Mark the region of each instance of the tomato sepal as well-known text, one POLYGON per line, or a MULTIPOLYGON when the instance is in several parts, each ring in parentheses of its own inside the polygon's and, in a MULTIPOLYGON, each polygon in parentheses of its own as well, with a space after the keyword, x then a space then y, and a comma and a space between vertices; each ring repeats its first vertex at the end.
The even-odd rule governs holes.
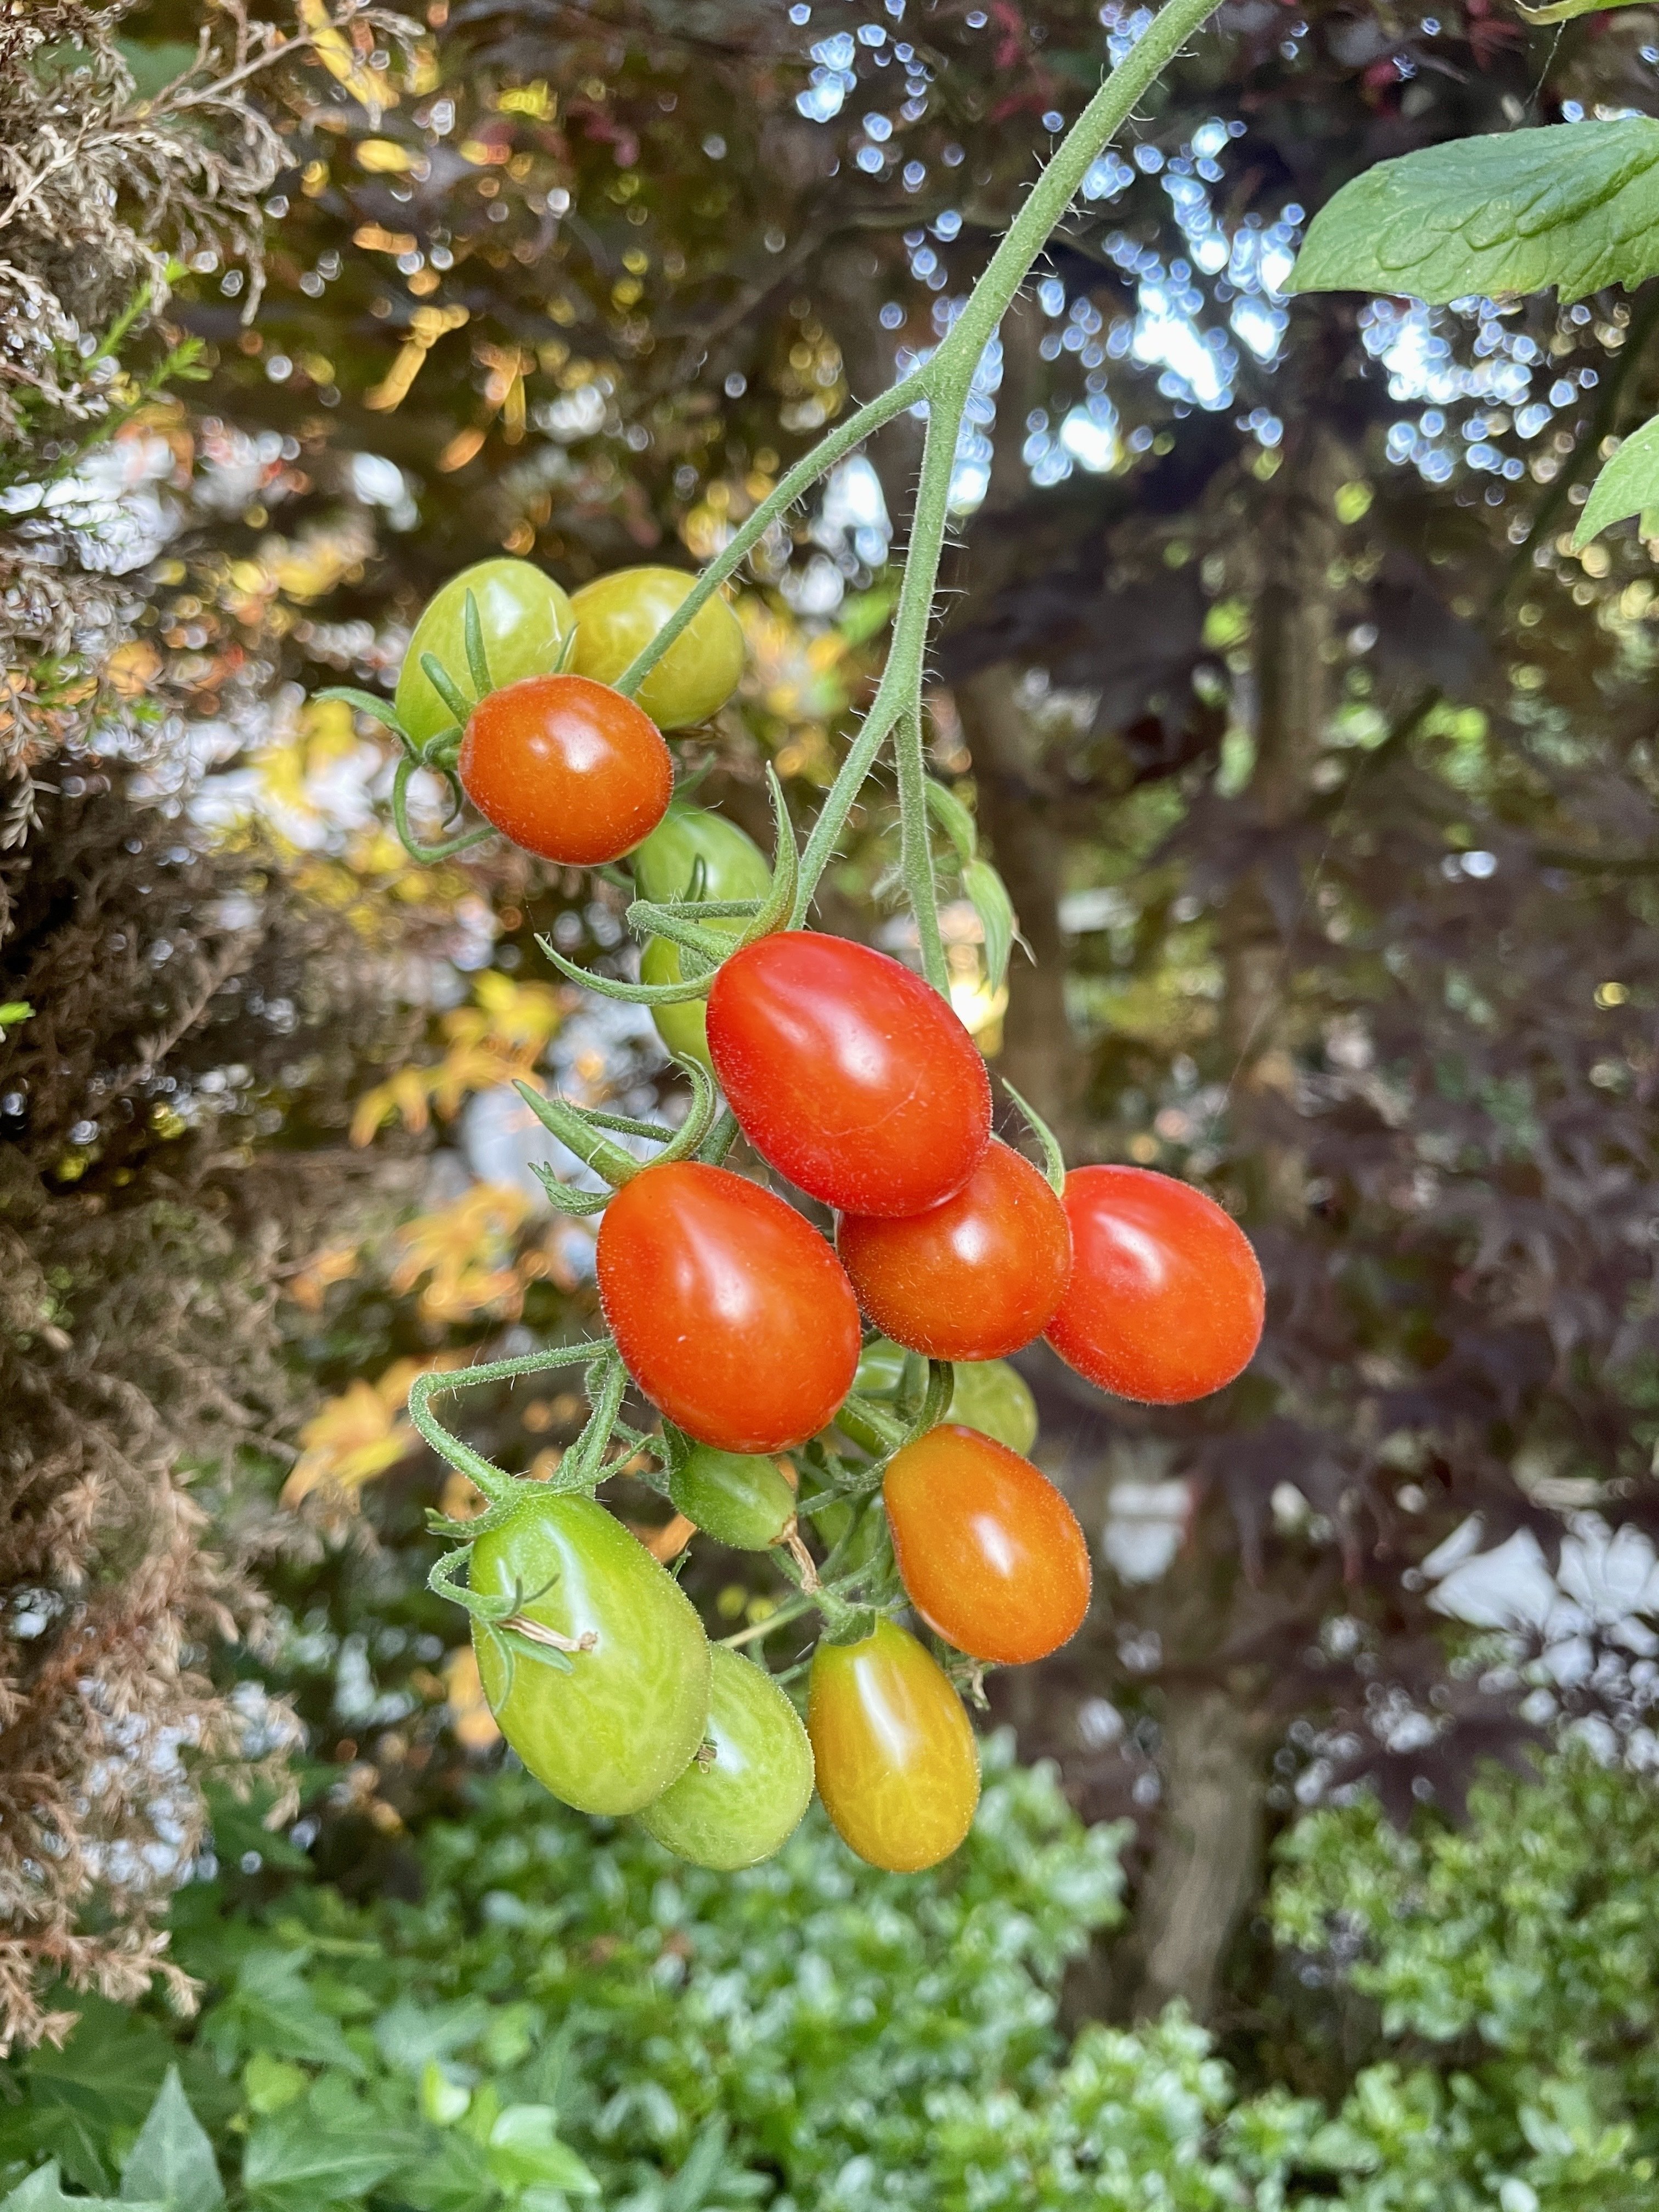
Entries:
POLYGON ((1045 1177, 1056 1196, 1063 1195, 1066 1170, 1063 1151, 1054 1132, 1036 1109, 1004 1077, 1003 1087, 1021 1114, 1032 1134, 1036 1138, 1043 1152, 1045 1177))

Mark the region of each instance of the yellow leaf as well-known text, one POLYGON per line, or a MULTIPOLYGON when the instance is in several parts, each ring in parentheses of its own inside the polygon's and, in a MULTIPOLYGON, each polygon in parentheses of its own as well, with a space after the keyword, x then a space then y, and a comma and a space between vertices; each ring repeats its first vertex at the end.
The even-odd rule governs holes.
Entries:
POLYGON ((457 1739, 469 1750, 485 1750, 499 1740, 501 1734, 485 1698, 476 1656, 470 1644, 455 1649, 449 1654, 443 1668, 447 1700, 452 1717, 452 1725, 457 1739))
POLYGON ((422 157, 412 149, 391 140, 381 138, 370 138, 359 143, 355 149, 356 159, 359 165, 372 173, 404 173, 422 166, 422 157))

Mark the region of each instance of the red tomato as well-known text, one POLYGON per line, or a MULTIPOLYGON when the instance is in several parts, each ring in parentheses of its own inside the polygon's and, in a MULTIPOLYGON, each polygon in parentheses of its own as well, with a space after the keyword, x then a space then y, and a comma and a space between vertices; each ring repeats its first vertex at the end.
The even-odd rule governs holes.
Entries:
POLYGON ((975 1429, 953 1425, 937 1426, 894 1455, 884 1478, 884 1496, 899 1572, 917 1612, 941 1638, 976 1659, 1006 1664, 1025 1663, 1045 1656, 1073 1637, 1087 1613, 1092 1584, 1088 1546, 1072 1509, 1053 1484, 1029 1461, 975 1429))
POLYGON ((926 1212, 901 1218, 844 1214, 837 1229, 837 1249, 865 1311, 887 1337, 912 1350, 941 1360, 975 1362, 1001 1358, 1039 1336, 1060 1304, 1072 1266, 1071 1237, 1065 1210, 1042 1175, 1018 1152, 994 1140, 961 1190, 926 1212))
POLYGON ((658 728, 633 702, 590 678, 566 673, 524 678, 482 698, 467 722, 457 766, 464 789, 480 813, 516 844, 546 859, 579 866, 617 860, 648 835, 666 812, 674 780, 671 756, 658 728))
POLYGON ((895 1872, 920 1871, 955 1851, 971 1826, 980 1792, 977 1748, 965 1711, 947 1677, 921 1644, 888 1620, 880 1619, 871 1636, 846 1645, 819 1640, 809 1677, 807 1725, 816 1761, 818 1790, 833 1824, 849 1847, 869 1863, 895 1872))
POLYGON ((883 1216, 916 1214, 959 1190, 982 1157, 989 1139, 990 1093, 986 1067, 967 1030, 940 995, 896 961, 847 940, 816 933, 789 932, 767 936, 736 952, 718 970, 708 1003, 709 1051, 724 1093, 744 1134, 766 1159, 808 1194, 847 1212, 883 1216))
POLYGON ((852 1385, 860 1347, 856 1299, 831 1249, 802 1217, 775 1195, 724 1169, 684 1161, 643 1169, 608 1201, 598 1240, 597 1272, 603 1310, 623 1358, 644 1394, 692 1437, 726 1451, 761 1455, 799 1443, 827 1424, 852 1385))
POLYGON ((1069 1285, 1046 1334, 1061 1358, 1099 1388, 1126 1399, 1156 1404, 1182 1404, 1217 1391, 1237 1376, 1252 1358, 1262 1333, 1265 1294, 1261 1270, 1251 1244, 1229 1215, 1206 1194, 1172 1177, 1132 1166, 1093 1166, 1074 1170, 1066 1178, 1063 1200, 1072 1229, 1075 1260, 1069 1285))

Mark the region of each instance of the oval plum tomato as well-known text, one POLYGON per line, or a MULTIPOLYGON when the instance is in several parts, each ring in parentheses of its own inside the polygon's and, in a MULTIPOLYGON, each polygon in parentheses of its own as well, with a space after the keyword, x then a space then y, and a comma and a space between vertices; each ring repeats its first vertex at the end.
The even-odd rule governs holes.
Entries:
POLYGON ((517 845, 544 858, 574 866, 591 866, 621 858, 660 823, 672 791, 672 763, 659 731, 632 702, 583 676, 553 674, 529 678, 489 694, 475 708, 467 724, 457 764, 463 787, 481 814, 517 845))
MULTIPOLYGON (((686 571, 665 567, 640 567, 617 571, 582 586, 571 600, 578 629, 573 665, 577 672, 613 684, 680 605, 697 580, 686 571)), ((641 706, 662 729, 677 728, 706 720, 731 696, 741 676, 744 655, 744 631, 730 605, 717 592, 702 607, 644 680, 637 695, 641 706)))
POLYGON ((1092 1582, 1089 1548, 1073 1510, 1052 1483, 1026 1459, 967 1425, 939 1425, 898 1451, 889 1463, 882 1485, 896 1562, 907 1592, 921 1618, 945 1640, 978 1660, 1019 1665, 1042 1658, 1071 1638, 1087 1613, 1092 1582))
POLYGON ((865 1312, 889 1338, 931 1358, 985 1361, 1018 1349, 1039 1335, 1059 1305, 1071 1267, 1071 1236, 1060 1201, 1042 1174, 1018 1153, 994 1140, 961 1189, 923 1213, 897 1218, 843 1214, 836 1234, 838 1252, 865 1312))
MULTIPOLYGON (((1036 1441, 1039 1425, 1036 1401, 1023 1377, 1005 1360, 954 1363, 955 1383, 944 1419, 975 1429, 1022 1455, 1029 1453, 1036 1441)), ((854 1388, 861 1395, 883 1400, 897 1396, 907 1357, 902 1348, 883 1338, 866 1345, 860 1358, 854 1388)))
MULTIPOLYGON (((702 898, 714 902, 764 898, 771 885, 770 866, 763 853, 737 825, 706 810, 672 805, 667 816, 631 856, 632 871, 641 896, 657 903, 688 898, 696 862, 702 861, 702 898)), ((658 1034, 672 1053, 695 1059, 713 1074, 707 1042, 705 1003, 699 1000, 655 1006, 651 1010, 658 1034)), ((641 979, 647 984, 682 981, 680 948, 668 939, 652 937, 641 952, 641 979)), ((745 926, 741 918, 713 918, 708 927, 736 938, 745 926)))
POLYGON ((641 1825, 669 1850, 695 1864, 726 1872, 748 1867, 771 1856, 794 1832, 811 1799, 814 1778, 813 1755, 806 1730, 788 1697, 769 1675, 737 1652, 714 1649, 705 1741, 680 1778, 640 1815, 641 1825))
POLYGON ((1158 1404, 1186 1403, 1222 1389, 1245 1368, 1261 1340, 1265 1291, 1259 1265, 1249 1242, 1227 1213, 1206 1194, 1172 1177, 1139 1168, 1106 1164, 1075 1170, 1066 1177, 1064 1202, 1073 1238, 1074 1264, 1067 1291, 1046 1333, 1048 1343, 1070 1366, 1104 1391, 1132 1401, 1158 1404))
POLYGON ((963 1025, 940 995, 898 962, 860 945, 822 933, 794 931, 765 936, 731 956, 716 974, 708 1004, 708 1037, 716 1073, 737 1121, 761 1155, 808 1194, 845 1212, 883 1216, 915 1215, 947 1198, 966 1182, 990 1142, 990 1091, 985 1064, 963 1025))
POLYGON ((781 1541, 794 1522, 796 1491, 770 1457, 741 1454, 697 1444, 668 1476, 668 1492, 677 1510, 716 1542, 738 1550, 763 1551, 781 1541))
POLYGON ((726 1451, 758 1455, 799 1443, 828 1423, 852 1383, 860 1345, 856 1300, 832 1249, 803 1218, 778 1197, 728 1170, 691 1161, 646 1167, 618 1191, 605 1207, 597 1245, 597 1274, 603 1310, 622 1357, 645 1395, 696 1440, 726 1451))
POLYGON ((950 1680, 920 1642, 890 1621, 881 1618, 871 1636, 842 1645, 819 1640, 809 1676, 807 1725, 817 1764, 818 1790, 832 1822, 848 1847, 872 1865, 896 1872, 915 1872, 936 1863, 957 1850, 970 1826, 980 1794, 977 1747, 966 1713, 950 1680))
POLYGON ((695 1610, 676 1582, 621 1523, 591 1498, 578 1495, 536 1495, 532 1490, 505 1522, 476 1539, 468 1570, 471 1587, 484 1595, 513 1597, 526 1617, 577 1644, 592 1635, 592 1646, 569 1655, 568 1670, 542 1662, 519 1644, 507 1662, 496 1638, 475 1621, 473 1633, 482 1685, 501 1731, 531 1771, 555 1796, 586 1813, 622 1815, 646 1807, 680 1775, 701 1742, 710 1698, 709 1648, 695 1610))
POLYGON ((416 623, 398 682, 393 706, 403 727, 418 745, 453 725, 455 717, 420 666, 423 655, 432 654, 465 697, 474 698, 475 688, 465 648, 465 599, 470 590, 476 602, 493 688, 555 671, 575 622, 571 602, 561 587, 530 562, 497 557, 459 573, 433 597, 416 623))

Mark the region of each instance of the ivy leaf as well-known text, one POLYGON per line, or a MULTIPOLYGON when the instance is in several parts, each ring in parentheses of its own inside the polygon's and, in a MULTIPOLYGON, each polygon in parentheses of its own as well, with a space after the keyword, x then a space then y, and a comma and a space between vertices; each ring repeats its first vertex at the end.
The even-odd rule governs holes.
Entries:
POLYGON ((120 2194, 124 2203, 161 2199, 174 2212, 215 2212, 224 2202, 225 2194, 210 2140, 192 2112, 182 2089, 176 2065, 168 2068, 164 2083, 122 2168, 120 2194))
POLYGON ((996 870, 985 860, 975 859, 962 870, 963 887, 982 925, 988 977, 993 992, 1000 988, 1006 979, 1012 945, 1018 934, 1018 921, 1008 892, 996 870))
POLYGON ((313 2212, 319 2205, 362 2197, 396 2168, 403 2154, 397 2143, 367 2127, 343 2133, 323 2125, 308 2108, 295 2106, 257 2126, 249 2137, 243 2166, 242 2183, 251 2203, 272 2212, 313 2212))
POLYGON ((1450 142, 1378 164, 1342 188, 1315 217, 1287 286, 1293 292, 1351 289, 1410 295, 1439 304, 1463 296, 1528 294, 1554 286, 1566 302, 1613 282, 1631 289, 1659 270, 1659 120, 1634 118, 1609 122, 1547 126, 1450 142))
POLYGON ((1655 416, 1626 439, 1599 473, 1573 535, 1574 550, 1583 547, 1612 523, 1659 506, 1659 416, 1655 416))
POLYGON ((553 2108, 544 2105, 508 2105, 495 2122, 489 2138, 488 2161, 492 2176, 506 2189, 522 2189, 538 2185, 569 2194, 598 2195, 601 2185, 580 2158, 556 2136, 553 2108))

